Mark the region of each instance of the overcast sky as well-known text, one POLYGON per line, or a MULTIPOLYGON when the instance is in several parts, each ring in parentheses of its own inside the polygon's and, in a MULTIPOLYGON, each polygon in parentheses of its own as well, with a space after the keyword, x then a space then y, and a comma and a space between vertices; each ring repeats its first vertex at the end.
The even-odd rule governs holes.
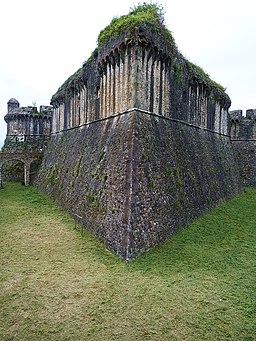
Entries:
MULTIPOLYGON (((7 101, 13 97, 19 101, 21 106, 28 106, 35 102, 37 106, 44 105, 49 105, 51 97, 62 83, 81 66, 95 48, 97 37, 101 29, 108 25, 113 17, 128 13, 130 8, 142 1, 116 0, 94 0, 90 1, 74 0, 70 1, 58 0, 2 0, 0 6, 0 147, 4 140, 6 132, 6 124, 3 118, 7 111, 7 101)), ((232 101, 231 109, 245 109, 256 108, 256 0, 163 0, 158 2, 165 8, 165 19, 167 27, 171 30, 179 49, 184 56, 201 67, 210 75, 212 79, 224 86, 232 101)))

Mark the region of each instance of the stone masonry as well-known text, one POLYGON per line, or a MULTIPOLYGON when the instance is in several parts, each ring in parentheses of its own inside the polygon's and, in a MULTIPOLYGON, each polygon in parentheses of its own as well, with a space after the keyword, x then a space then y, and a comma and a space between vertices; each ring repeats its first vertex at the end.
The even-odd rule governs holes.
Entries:
POLYGON ((229 111, 230 119, 230 134, 233 147, 235 154, 237 164, 239 168, 239 172, 244 186, 256 186, 256 109, 247 109, 246 112, 246 116, 242 116, 242 110, 229 111))
POLYGON ((231 101, 223 89, 206 77, 200 69, 186 60, 178 51, 174 44, 168 43, 161 33, 153 32, 148 26, 142 26, 131 36, 124 33, 104 44, 90 60, 64 83, 53 97, 51 103, 54 107, 51 138, 36 183, 37 187, 58 202, 75 217, 79 216, 79 222, 93 233, 111 250, 124 260, 131 260, 143 252, 160 243, 217 204, 237 194, 241 190, 228 131, 228 111, 231 101))
POLYGON ((44 146, 51 131, 52 113, 52 106, 40 106, 40 111, 38 112, 36 107, 31 106, 25 107, 20 107, 19 102, 13 98, 8 101, 7 106, 7 113, 4 118, 7 124, 7 133, 3 149, 3 151, 8 152, 27 152, 31 151, 36 152, 41 150, 39 149, 44 149, 44 146))
POLYGON ((40 110, 39 113, 35 106, 21 107, 19 103, 16 99, 12 98, 7 102, 7 113, 4 118, 7 124, 7 134, 0 158, 0 165, 1 179, 15 181, 23 181, 26 185, 32 182, 35 177, 42 160, 42 154, 46 147, 52 127, 51 128, 52 116, 52 106, 40 106, 40 110))

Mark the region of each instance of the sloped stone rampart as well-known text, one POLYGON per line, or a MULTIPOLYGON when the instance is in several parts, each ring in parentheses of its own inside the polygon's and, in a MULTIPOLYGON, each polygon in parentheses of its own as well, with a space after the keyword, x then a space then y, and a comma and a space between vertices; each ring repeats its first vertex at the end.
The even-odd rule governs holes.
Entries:
POLYGON ((125 260, 132 260, 138 255, 163 241, 219 203, 236 195, 241 189, 237 181, 238 177, 229 137, 155 115, 134 110, 128 113, 96 122, 52 136, 36 183, 37 187, 57 201, 74 216, 79 215, 81 224, 90 230, 111 250, 125 260))

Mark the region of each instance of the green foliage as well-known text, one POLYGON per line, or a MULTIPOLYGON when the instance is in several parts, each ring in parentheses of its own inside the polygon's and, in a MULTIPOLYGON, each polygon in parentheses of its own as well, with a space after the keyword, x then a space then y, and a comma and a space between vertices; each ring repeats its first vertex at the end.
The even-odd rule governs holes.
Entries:
MULTIPOLYGON (((113 255, 85 229, 83 235, 75 227, 74 220, 69 217, 52 202, 32 187, 27 187, 7 182, 4 190, 0 190, 1 217, 0 222, 0 255, 1 259, 0 272, 0 330, 1 340, 79 340, 160 341, 181 340, 198 341, 204 340, 215 341, 232 340, 236 341, 255 340, 256 312, 255 291, 256 245, 255 230, 256 212, 255 208, 256 189, 248 189, 242 194, 214 210, 171 238, 164 244, 141 256, 133 262, 128 264, 123 262, 113 255)), ((135 229, 134 236, 139 232, 135 229)))
POLYGON ((90 63, 96 58, 97 58, 98 54, 98 48, 97 46, 93 52, 92 52, 90 56, 87 60, 88 61, 83 62, 85 63, 83 64, 90 63))
POLYGON ((131 9, 129 13, 125 15, 118 17, 113 18, 109 26, 101 31, 98 37, 98 48, 101 48, 103 44, 116 37, 124 33, 132 35, 141 27, 145 26, 150 27, 152 32, 157 33, 155 32, 162 33, 165 37, 170 43, 174 44, 174 40, 172 36, 170 31, 165 27, 164 23, 163 10, 162 6, 155 4, 149 4, 143 3, 131 9))
POLYGON ((210 77, 202 68, 195 64, 189 61, 186 61, 186 64, 189 70, 192 71, 199 80, 200 81, 210 86, 218 89, 222 92, 225 92, 226 90, 223 86, 213 81, 210 77))
MULTIPOLYGON (((166 28, 164 21, 164 11, 162 6, 157 4, 149 4, 143 3, 132 8, 128 14, 118 17, 113 18, 110 24, 99 33, 97 41, 97 46, 88 59, 88 60, 83 63, 83 65, 90 63, 98 56, 98 52, 101 47, 106 43, 111 40, 123 34, 131 37, 139 28, 143 27, 150 31, 154 34, 159 34, 165 37, 166 41, 166 44, 171 44, 175 46, 175 42, 170 31, 166 28)), ((81 70, 80 68, 64 82, 58 90, 56 94, 52 98, 52 102, 60 96, 68 96, 70 95, 64 92, 68 89, 71 88, 77 78, 78 80, 81 70)))

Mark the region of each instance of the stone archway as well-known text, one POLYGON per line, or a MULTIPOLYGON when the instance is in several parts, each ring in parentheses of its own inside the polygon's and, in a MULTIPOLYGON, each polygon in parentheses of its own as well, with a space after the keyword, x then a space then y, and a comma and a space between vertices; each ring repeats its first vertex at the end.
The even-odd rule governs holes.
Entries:
POLYGON ((14 160, 21 161, 24 165, 24 183, 27 187, 30 183, 30 167, 33 161, 37 160, 37 159, 42 157, 43 153, 44 152, 40 152, 20 153, 15 153, 1 152, 0 155, 0 188, 3 188, 2 167, 3 163, 7 161, 16 161, 14 160))

